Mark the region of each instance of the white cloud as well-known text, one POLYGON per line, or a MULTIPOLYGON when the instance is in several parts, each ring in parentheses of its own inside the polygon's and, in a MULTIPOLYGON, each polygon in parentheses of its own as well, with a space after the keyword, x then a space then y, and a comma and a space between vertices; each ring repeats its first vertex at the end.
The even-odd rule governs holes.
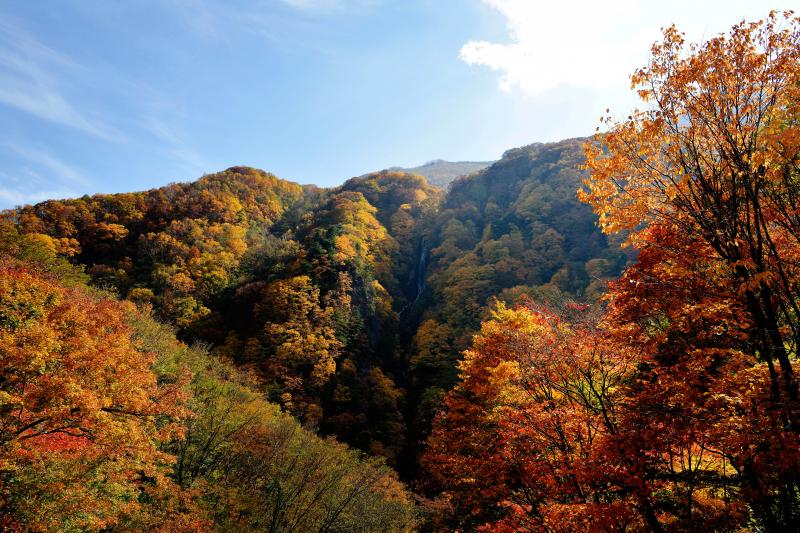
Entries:
MULTIPOLYGON (((626 73, 624 67, 631 59, 631 36, 621 34, 618 30, 622 17, 638 8, 636 0, 616 2, 569 1, 563 2, 537 2, 522 0, 484 0, 487 4, 500 12, 507 20, 511 42, 503 44, 484 41, 470 41, 461 48, 460 56, 467 64, 487 66, 502 73, 499 82, 501 90, 508 91, 517 87, 530 94, 539 94, 562 84, 577 86, 607 86, 626 73)), ((648 41, 641 36, 636 36, 637 44, 648 41)))
POLYGON ((482 0, 490 7, 498 11, 506 18, 510 42, 469 41, 461 48, 460 57, 466 64, 486 66, 500 73, 499 88, 507 92, 517 88, 530 95, 538 95, 562 85, 590 89, 627 88, 631 72, 646 62, 650 45, 660 37, 660 29, 674 23, 687 34, 688 39, 695 41, 725 30, 742 18, 753 19, 765 16, 771 7, 754 0, 718 0, 699 2, 692 0, 653 1, 635 0, 564 0, 556 2, 533 0, 482 0))

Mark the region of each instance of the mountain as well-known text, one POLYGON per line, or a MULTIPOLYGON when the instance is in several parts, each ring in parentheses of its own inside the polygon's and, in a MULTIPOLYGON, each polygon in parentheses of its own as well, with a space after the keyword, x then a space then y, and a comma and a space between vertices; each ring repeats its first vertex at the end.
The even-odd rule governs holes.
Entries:
MULTIPOLYGON (((384 461, 315 434, 270 400, 257 375, 196 343, 190 346, 176 339, 173 329, 152 319, 151 305, 140 302, 149 289, 133 289, 128 296, 141 305, 119 300, 112 292, 85 285, 89 278, 80 264, 70 264, 64 257, 76 251, 77 239, 57 240, 39 232, 21 234, 11 218, 0 221, 0 390, 0 419, 2 428, 0 482, 3 492, 0 514, 4 531, 320 531, 408 531, 414 529, 418 513, 413 496, 384 461)), ((151 195, 119 195, 117 207, 129 199, 127 217, 99 228, 107 240, 124 233, 120 223, 156 225, 156 215, 145 208, 151 195)), ((57 221, 66 224, 92 218, 84 201, 47 206, 49 217, 61 206, 57 221)), ((190 187, 167 187, 177 201, 190 187)), ((269 177, 235 172, 244 181, 269 177)), ((108 271, 93 280, 98 285, 110 279, 108 271)), ((81 236, 62 224, 59 231, 81 236)))
POLYGON ((335 532, 482 531, 796 531, 800 522, 800 216, 800 16, 773 11, 760 22, 741 22, 703 44, 688 44, 673 25, 630 79, 648 109, 619 120, 607 115, 597 136, 515 147, 479 169, 438 161, 413 169, 390 169, 353 178, 336 187, 302 186, 256 168, 238 167, 146 191, 46 201, 0 213, 0 530, 5 531, 320 531, 335 532))
POLYGON ((421 175, 425 177, 431 185, 445 189, 455 178, 473 173, 481 170, 491 165, 493 161, 477 162, 466 161, 454 162, 438 159, 416 167, 405 168, 401 167, 394 167, 388 170, 410 173, 421 175))
POLYGON ((454 180, 425 227, 423 252, 427 257, 426 290, 417 305, 418 312, 408 349, 409 442, 416 443, 425 440, 432 415, 440 405, 442 395, 456 383, 458 361, 496 301, 514 303, 526 298, 543 303, 574 299, 595 303, 609 280, 615 279, 632 258, 622 250, 620 237, 609 238, 596 229, 596 217, 588 206, 578 201, 576 192, 586 174, 582 169, 584 139, 570 139, 554 143, 538 143, 506 151, 498 162, 471 175, 454 180))
POLYGON ((537 299, 579 298, 594 302, 606 280, 616 276, 630 258, 595 228, 596 217, 574 195, 582 180, 582 139, 510 149, 494 164, 433 162, 423 166, 437 175, 473 170, 472 174, 454 179, 446 193, 417 173, 389 170, 356 177, 332 189, 298 185, 257 169, 235 167, 188 182, 142 192, 102 195, 42 203, 6 212, 4 218, 22 235, 41 235, 61 257, 85 268, 93 285, 112 291, 142 307, 152 308, 159 319, 174 326, 183 341, 204 343, 215 354, 257 374, 266 397, 306 424, 372 454, 383 456, 407 477, 414 477, 418 442, 424 438, 440 398, 455 382, 457 361, 495 301, 515 301, 524 296, 537 299))

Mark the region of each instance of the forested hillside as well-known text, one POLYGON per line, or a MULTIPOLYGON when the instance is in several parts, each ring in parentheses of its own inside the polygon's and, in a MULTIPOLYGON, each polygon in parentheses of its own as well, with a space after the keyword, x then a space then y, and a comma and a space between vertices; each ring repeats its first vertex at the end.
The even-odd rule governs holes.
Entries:
POLYGON ((617 121, 607 116, 605 134, 514 148, 489 166, 453 181, 445 191, 416 174, 382 170, 329 189, 298 185, 257 169, 238 167, 154 190, 48 201, 3 212, 0 228, 0 530, 312 531, 791 531, 800 523, 800 389, 796 376, 800 307, 800 18, 774 13, 763 22, 740 25, 700 46, 686 47, 678 31, 669 27, 633 80, 648 108, 617 121))
POLYGON ((139 193, 104 195, 37 204, 5 214, 23 234, 47 235, 61 255, 86 268, 92 283, 153 310, 161 320, 174 325, 185 342, 207 342, 217 356, 229 358, 260 376, 266 395, 304 423, 398 465, 401 459, 404 474, 413 476, 417 442, 424 437, 437 399, 455 383, 455 364, 495 297, 511 302, 521 296, 559 298, 563 294, 595 300, 606 277, 619 273, 626 259, 594 226, 595 215, 574 196, 581 178, 581 140, 511 150, 489 168, 454 183, 449 194, 427 184, 424 177, 388 171, 355 178, 332 190, 302 187, 258 170, 237 167, 190 182, 139 193))
POLYGON ((582 148, 584 140, 577 139, 548 144, 535 144, 507 151, 500 160, 481 172, 454 181, 426 228, 424 247, 427 265, 426 286, 408 353, 411 431, 414 442, 420 442, 427 434, 431 416, 443 394, 456 383, 458 360, 483 320, 488 318, 493 301, 515 303, 526 298, 547 303, 573 299, 585 302, 596 302, 607 282, 621 272, 628 258, 620 248, 621 239, 609 239, 595 228, 596 217, 574 194, 585 175, 580 167, 584 160, 582 148))
POLYGON ((117 300, 112 293, 84 285, 90 278, 58 254, 55 240, 41 233, 21 234, 5 221, 0 226, 0 366, 3 378, 0 387, 0 522, 4 531, 234 531, 287 530, 406 531, 417 521, 413 500, 391 469, 380 459, 368 458, 336 442, 318 437, 268 400, 259 378, 199 345, 189 346, 177 340, 171 328, 152 319, 149 306, 117 300))
POLYGON ((436 515, 441 530, 473 531, 795 531, 800 523, 800 409, 797 376, 800 306, 800 135, 797 104, 800 85, 800 20, 791 13, 773 13, 762 22, 742 23, 700 45, 687 45, 675 27, 665 29, 663 41, 652 46, 650 63, 633 74, 633 84, 648 107, 621 120, 605 117, 606 130, 586 146, 589 177, 579 197, 593 207, 606 234, 622 235, 639 256, 611 285, 599 309, 568 301, 545 304, 541 299, 513 307, 498 305, 459 363, 459 383, 446 395, 420 461, 430 494, 439 494, 444 511, 436 515))

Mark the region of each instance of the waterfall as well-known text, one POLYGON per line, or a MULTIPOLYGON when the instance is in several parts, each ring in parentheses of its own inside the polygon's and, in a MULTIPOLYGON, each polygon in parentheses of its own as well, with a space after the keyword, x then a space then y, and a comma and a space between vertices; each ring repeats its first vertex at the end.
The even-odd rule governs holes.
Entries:
POLYGON ((414 271, 414 278, 416 282, 416 293, 414 299, 406 305, 399 311, 398 316, 401 316, 417 302, 423 293, 426 287, 425 279, 429 252, 424 238, 422 238, 420 242, 418 259, 414 271))
POLYGON ((416 272, 416 285, 417 291, 415 301, 420 297, 426 286, 425 282, 428 254, 427 245, 423 237, 420 246, 420 250, 416 272))

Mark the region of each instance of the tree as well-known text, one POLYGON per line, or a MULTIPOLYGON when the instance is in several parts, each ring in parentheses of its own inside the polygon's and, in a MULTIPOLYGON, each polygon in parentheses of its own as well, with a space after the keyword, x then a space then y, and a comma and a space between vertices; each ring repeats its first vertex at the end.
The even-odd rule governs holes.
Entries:
MULTIPOLYGON (((228 530, 305 530, 406 531, 416 523, 413 499, 381 459, 369 458, 335 441, 316 436, 257 391, 257 380, 220 359, 211 357, 203 347, 188 347, 177 340, 171 329, 154 321, 147 311, 82 287, 68 289, 20 264, 0 263, 0 411, 0 522, 4 531, 158 531, 201 532, 217 527, 228 530)), ((385 387, 376 374, 376 388, 385 387)))
POLYGON ((259 340, 264 348, 261 360, 254 362, 280 387, 281 399, 291 411, 313 422, 318 422, 322 415, 321 407, 314 400, 336 370, 336 358, 341 347, 334 326, 334 308, 321 307, 318 288, 314 286, 309 276, 299 276, 286 280, 276 281, 266 286, 258 310, 265 321, 259 340))
POLYGON ((643 478, 636 457, 619 458, 617 443, 621 442, 619 422, 624 382, 629 373, 632 353, 610 343, 585 314, 585 307, 575 304, 567 307, 572 323, 550 310, 521 307, 510 309, 499 303, 490 320, 485 322, 459 367, 462 379, 446 399, 446 409, 437 416, 422 462, 437 489, 443 490, 452 507, 451 527, 493 531, 555 531, 632 529, 643 528, 647 520, 642 508, 648 506, 651 489, 643 478))
MULTIPOLYGON (((301 425, 258 391, 258 380, 200 346, 189 347, 177 341, 169 328, 138 311, 128 317, 137 342, 158 356, 154 368, 161 382, 176 382, 184 371, 189 370, 193 379, 183 387, 191 394, 188 404, 194 416, 183 419, 183 432, 161 442, 161 449, 175 456, 171 475, 183 493, 193 495, 195 507, 209 514, 215 527, 223 530, 310 531, 406 531, 416 522, 413 499, 397 477, 381 460, 367 457, 331 439, 322 439, 301 425)), ((157 510, 165 506, 160 501, 157 510)))
POLYGON ((151 369, 152 355, 139 351, 124 318, 132 306, 97 298, 79 288, 67 289, 20 266, 1 262, 0 267, 0 417, 0 520, 4 529, 51 530, 64 527, 97 530, 112 527, 142 511, 140 500, 145 493, 155 494, 171 484, 165 476, 171 457, 158 450, 157 441, 173 434, 178 428, 173 424, 186 414, 180 387, 158 384, 151 369))
POLYGON ((719 35, 700 45, 685 46, 683 37, 673 26, 664 31, 664 40, 652 47, 650 64, 633 74, 632 83, 649 107, 620 122, 605 119, 610 130, 587 147, 587 166, 591 173, 581 197, 593 206, 605 232, 630 231, 629 242, 641 252, 639 262, 612 296, 612 326, 635 337, 649 363, 643 374, 640 410, 663 419, 670 435, 651 435, 662 454, 667 448, 661 438, 693 442, 719 457, 736 471, 743 498, 766 529, 774 530, 796 524, 800 470, 798 386, 794 366, 800 339, 800 217, 796 207, 800 196, 800 131, 798 127, 800 86, 800 20, 791 13, 772 13, 763 21, 736 24, 728 35, 719 35), (669 394, 681 394, 681 406, 676 406, 669 394), (645 387, 648 381, 671 387, 645 387), (706 325, 703 329, 692 325, 692 320, 706 325))

